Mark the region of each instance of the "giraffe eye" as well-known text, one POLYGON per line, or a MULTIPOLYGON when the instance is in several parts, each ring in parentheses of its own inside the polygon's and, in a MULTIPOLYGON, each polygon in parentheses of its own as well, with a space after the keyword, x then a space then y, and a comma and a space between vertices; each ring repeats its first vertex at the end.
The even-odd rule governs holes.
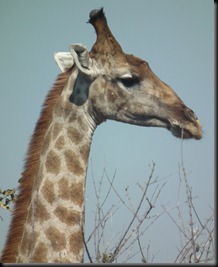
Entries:
POLYGON ((137 76, 133 76, 129 74, 126 74, 124 75, 118 79, 125 87, 130 88, 139 83, 139 78, 137 76))

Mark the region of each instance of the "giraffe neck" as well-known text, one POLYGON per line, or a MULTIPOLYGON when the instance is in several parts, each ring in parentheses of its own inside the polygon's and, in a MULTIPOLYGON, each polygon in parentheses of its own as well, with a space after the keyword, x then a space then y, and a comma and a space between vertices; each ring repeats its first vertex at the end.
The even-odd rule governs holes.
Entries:
MULTIPOLYGON (((75 71, 70 77, 55 105, 46 131, 42 140, 42 144, 34 144, 42 147, 39 156, 39 162, 33 177, 32 191, 28 206, 26 211, 26 215, 17 248, 15 262, 83 262, 83 234, 84 212, 84 199, 86 176, 91 142, 93 133, 96 126, 93 120, 88 114, 86 106, 75 106, 72 112, 72 104, 65 100, 70 97, 77 73, 75 71), (69 103, 71 107, 67 110, 69 103)), ((26 176, 21 181, 25 183, 26 176)))
POLYGON ((64 100, 69 99, 77 73, 73 73, 69 79, 67 84, 53 113, 51 122, 45 136, 38 169, 37 171, 33 194, 29 208, 27 219, 19 248, 19 260, 30 262, 81 262, 83 259, 83 226, 85 181, 88 163, 88 159, 93 131, 95 124, 89 116, 84 106, 75 106, 72 112, 72 104, 64 100), (69 112, 66 105, 70 105, 69 112))
POLYGON ((54 142, 47 142, 47 147, 43 152, 38 169, 35 188, 29 209, 27 220, 21 242, 19 256, 21 261, 34 262, 81 262, 83 257, 83 229, 84 199, 85 181, 87 168, 87 164, 91 140, 91 132, 86 131, 81 135, 73 125, 64 126, 64 122, 52 122, 45 140, 52 138, 54 142))

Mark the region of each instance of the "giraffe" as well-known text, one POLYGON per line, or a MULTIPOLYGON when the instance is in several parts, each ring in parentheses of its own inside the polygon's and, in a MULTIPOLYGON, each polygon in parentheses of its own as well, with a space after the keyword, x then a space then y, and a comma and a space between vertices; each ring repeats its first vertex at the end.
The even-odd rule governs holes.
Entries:
POLYGON ((89 12, 89 23, 93 25, 97 36, 96 40, 90 52, 82 44, 71 44, 69 51, 56 53, 54 57, 61 71, 53 87, 48 93, 29 145, 23 172, 20 179, 19 194, 15 205, 7 239, 2 255, 1 262, 50 263, 54 262, 69 263, 78 263, 83 262, 84 224, 84 200, 87 168, 90 149, 93 134, 97 126, 109 119, 141 126, 149 126, 165 128, 178 138, 194 138, 198 140, 202 138, 202 132, 200 123, 193 111, 187 107, 170 86, 161 81, 152 71, 147 62, 133 55, 125 54, 108 27, 103 8, 89 12))

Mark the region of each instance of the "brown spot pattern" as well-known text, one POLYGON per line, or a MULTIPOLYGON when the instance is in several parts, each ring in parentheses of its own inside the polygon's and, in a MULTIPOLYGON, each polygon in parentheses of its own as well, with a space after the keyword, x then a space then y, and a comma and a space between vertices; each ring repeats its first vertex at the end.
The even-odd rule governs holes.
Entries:
POLYGON ((83 247, 83 237, 81 232, 77 232, 72 234, 71 233, 70 240, 70 250, 76 255, 78 255, 83 247))
POLYGON ((81 207, 84 202, 84 183, 82 182, 80 182, 75 184, 75 183, 70 186, 70 191, 71 201, 76 204, 80 206, 81 207))
POLYGON ((49 241, 50 240, 52 248, 55 250, 53 251, 60 251, 66 248, 66 242, 64 233, 60 232, 59 230, 52 226, 51 226, 46 230, 45 234, 49 241))
POLYGON ((84 170, 83 169, 83 168, 80 163, 79 160, 73 151, 69 150, 67 150, 64 155, 65 155, 65 159, 68 170, 72 172, 76 175, 78 176, 82 174, 84 170))
POLYGON ((47 179, 44 184, 42 188, 42 193, 45 199, 51 204, 53 203, 55 199, 54 184, 50 181, 47 179))
POLYGON ((87 164, 88 159, 90 150, 90 147, 86 145, 83 145, 80 149, 79 151, 82 159, 83 161, 83 162, 87 164))
POLYGON ((64 176, 58 183, 58 185, 59 191, 58 189, 59 197, 62 199, 64 199, 69 200, 70 198, 70 194, 69 185, 68 178, 67 180, 64 176))
POLYGON ((76 128, 72 127, 69 127, 67 133, 68 136, 70 140, 76 144, 79 144, 77 143, 81 142, 81 137, 82 139, 81 133, 79 133, 79 132, 76 128))
POLYGON ((59 219, 62 222, 68 225, 76 225, 80 224, 80 213, 75 211, 68 210, 66 207, 62 206, 59 206, 55 209, 54 213, 59 219))
POLYGON ((47 171, 51 173, 58 174, 60 171, 60 163, 59 158, 55 152, 54 151, 50 151, 47 156, 46 163, 45 162, 47 170, 47 171))
POLYGON ((46 207, 42 204, 40 200, 38 200, 36 204, 37 205, 36 209, 36 213, 35 217, 36 221, 38 221, 42 223, 42 222, 47 221, 50 217, 49 213, 47 211, 46 207))
POLYGON ((47 250, 48 250, 45 244, 41 242, 40 242, 35 249, 32 259, 32 262, 36 263, 41 262, 48 262, 47 255, 47 250))
POLYGON ((55 144, 55 147, 59 150, 60 150, 64 147, 65 143, 63 136, 60 136, 57 140, 55 144))
POLYGON ((79 205, 81 207, 84 202, 84 182, 74 183, 70 185, 68 180, 64 177, 58 182, 59 192, 59 197, 62 199, 64 199, 72 201, 72 203, 79 205))

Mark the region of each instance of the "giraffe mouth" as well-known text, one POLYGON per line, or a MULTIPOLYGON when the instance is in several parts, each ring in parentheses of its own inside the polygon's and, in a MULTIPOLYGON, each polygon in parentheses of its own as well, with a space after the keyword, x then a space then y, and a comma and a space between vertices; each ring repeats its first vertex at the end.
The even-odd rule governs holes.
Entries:
POLYGON ((202 138, 202 132, 201 128, 200 123, 198 120, 194 122, 192 122, 182 123, 175 120, 165 120, 161 118, 149 118, 144 121, 143 125, 148 126, 158 127, 165 128, 171 132, 174 136, 179 138, 186 139, 194 138, 198 140, 202 138))
POLYGON ((189 139, 193 138, 197 140, 201 139, 202 137, 202 132, 200 123, 198 119, 192 120, 184 120, 180 121, 175 119, 170 118, 164 118, 156 116, 157 117, 144 116, 136 114, 133 115, 129 113, 126 117, 126 122, 132 124, 143 126, 152 127, 159 127, 164 128, 168 130, 176 137, 184 139, 189 139))
POLYGON ((167 127, 175 137, 181 138, 184 139, 194 138, 198 140, 202 138, 202 132, 200 124, 200 123, 198 120, 194 123, 187 123, 185 124, 177 122, 170 122, 167 127))

